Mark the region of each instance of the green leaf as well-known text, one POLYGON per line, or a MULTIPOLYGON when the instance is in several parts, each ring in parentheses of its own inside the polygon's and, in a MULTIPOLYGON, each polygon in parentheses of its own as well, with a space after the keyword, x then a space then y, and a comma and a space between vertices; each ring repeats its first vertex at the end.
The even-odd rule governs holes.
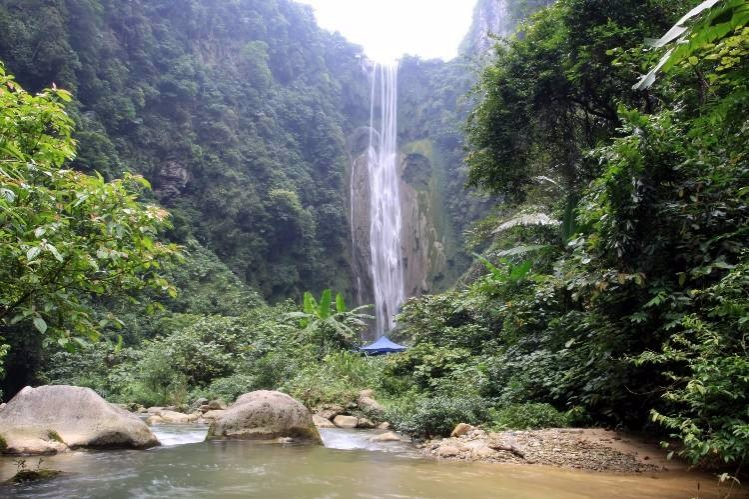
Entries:
POLYGON ((325 289, 322 294, 319 306, 318 314, 321 319, 325 319, 329 317, 331 312, 332 297, 332 293, 331 289, 325 289))
POLYGON ((344 299, 344 298, 341 293, 337 293, 336 298, 336 309, 338 313, 342 313, 346 312, 346 305, 344 299))
POLYGON ((41 247, 37 246, 34 246, 29 249, 26 254, 26 259, 30 262, 34 260, 38 257, 41 252, 41 247))
POLYGON ((39 316, 33 318, 33 323, 35 327, 39 332, 43 334, 46 333, 47 329, 47 324, 43 318, 39 316))

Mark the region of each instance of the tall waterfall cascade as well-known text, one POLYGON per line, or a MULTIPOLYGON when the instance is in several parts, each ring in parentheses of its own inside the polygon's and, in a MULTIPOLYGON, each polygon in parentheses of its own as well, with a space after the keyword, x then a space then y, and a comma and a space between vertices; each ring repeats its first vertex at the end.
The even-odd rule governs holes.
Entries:
POLYGON ((370 127, 366 166, 369 185, 369 214, 370 270, 375 301, 376 333, 378 338, 394 327, 394 317, 405 300, 404 266, 401 236, 402 232, 402 220, 400 190, 399 183, 397 130, 398 64, 386 65, 376 64, 372 70, 371 79, 370 127))

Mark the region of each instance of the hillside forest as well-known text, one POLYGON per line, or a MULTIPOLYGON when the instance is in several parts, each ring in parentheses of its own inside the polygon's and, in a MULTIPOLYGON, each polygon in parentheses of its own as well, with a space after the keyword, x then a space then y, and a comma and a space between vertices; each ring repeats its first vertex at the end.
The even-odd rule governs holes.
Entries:
MULTIPOLYGON (((352 402, 361 389, 373 389, 387 410, 382 418, 416 439, 446 435, 460 422, 498 429, 580 426, 638 429, 673 442, 673 452, 701 466, 740 468, 749 456, 749 130, 749 3, 744 0, 606 0, 508 1, 511 29, 492 39, 469 33, 457 60, 401 60, 401 143, 431 140, 439 169, 440 210, 450 237, 449 271, 433 292, 407 300, 389 337, 408 346, 406 353, 366 358, 355 351, 371 321, 369 304, 356 302, 352 285, 348 187, 352 133, 369 120, 368 63, 361 48, 317 26, 311 8, 286 0, 0 0, 0 357, 0 385, 5 400, 27 385, 66 384, 91 387, 109 401, 127 404, 187 406, 201 397, 230 400, 255 389, 280 389, 311 407, 352 402)), ((480 1, 476 20, 492 1, 480 1)))

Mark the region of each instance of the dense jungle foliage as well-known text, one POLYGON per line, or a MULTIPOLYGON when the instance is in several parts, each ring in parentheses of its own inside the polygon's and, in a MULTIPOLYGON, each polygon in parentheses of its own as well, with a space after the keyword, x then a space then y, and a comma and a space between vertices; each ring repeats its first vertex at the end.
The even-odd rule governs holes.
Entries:
MULTIPOLYGON (((410 345, 407 353, 370 359, 352 353, 366 320, 366 309, 351 309, 324 285, 336 286, 346 228, 340 195, 343 118, 368 99, 354 86, 316 86, 319 78, 341 83, 347 66, 304 55, 313 40, 354 60, 359 53, 338 38, 311 30, 309 44, 297 47, 290 34, 247 46, 248 61, 264 61, 266 80, 251 83, 228 70, 226 87, 215 78, 223 51, 206 41, 203 52, 183 53, 186 38, 212 40, 189 16, 211 3, 201 15, 234 5, 228 2, 187 2, 157 23, 137 24, 150 13, 162 18, 167 2, 113 4, 71 1, 28 3, 51 12, 20 23, 5 0, 0 51, 27 75, 22 82, 37 90, 50 75, 32 75, 52 66, 74 92, 98 97, 69 103, 70 115, 79 125, 80 153, 72 164, 79 172, 64 169, 75 150, 70 119, 61 112, 69 94, 53 89, 33 98, 5 76, 0 98, 9 105, 0 144, 0 235, 3 239, 0 302, 0 351, 47 382, 90 386, 114 402, 186 405, 200 397, 231 399, 255 388, 283 389, 311 407, 354 400, 360 389, 371 388, 386 407, 385 419, 416 437, 445 435, 460 421, 502 429, 583 424, 619 426, 675 435, 682 442, 675 451, 698 463, 742 465, 749 452, 749 213, 748 114, 749 3, 744 0, 558 0, 527 19, 517 35, 499 42, 474 91, 475 106, 468 118, 467 171, 455 174, 500 202, 491 215, 468 230, 468 248, 481 253, 459 285, 449 292, 408 301, 392 337, 410 345), (40 26, 67 8, 107 4, 107 9, 91 9, 101 47, 67 44, 10 43, 14 38, 50 32, 55 26, 40 26), (175 213, 172 230, 165 212, 141 203, 146 185, 125 166, 154 175, 177 144, 186 146, 173 162, 188 173, 186 184, 169 194, 155 181, 156 196, 175 213), (185 57, 187 72, 156 82, 156 70, 140 81, 130 72, 175 54, 185 57), (97 66, 106 78, 82 70, 87 50, 111 50, 117 67, 97 66), (277 298, 292 288, 315 290, 303 300, 267 303, 252 287, 277 298), (300 142, 326 130, 318 155, 301 157, 300 142), (112 73, 134 94, 107 91, 112 73), (75 214, 112 216, 116 226, 94 216, 75 224, 75 214), (124 8, 134 24, 107 17, 124 8), (233 120, 220 140, 211 126, 233 120), (312 272, 285 273, 300 261, 312 272), (107 233, 104 250, 88 243, 107 233), (47 206, 34 221, 29 206, 47 206), (50 278, 75 282, 47 288, 50 278), (258 84, 265 93, 246 103, 258 84), (210 182, 225 174, 236 182, 210 182), (312 118, 321 120, 318 127, 302 126, 312 118), (47 65, 28 62, 44 55, 47 65), (139 259, 121 261, 123 251, 139 259), (158 243, 173 238, 181 247, 158 243), (110 100, 126 94, 131 103, 110 100)), ((431 139, 453 155, 463 141, 450 124, 462 113, 452 92, 470 80, 458 67, 406 59, 405 77, 421 83, 403 96, 412 121, 429 130, 431 139), (421 104, 420 92, 444 95, 433 107, 421 104), (423 86, 429 74, 448 74, 445 81, 423 86)), ((309 14, 290 3, 267 1, 246 4, 279 8, 257 15, 309 14)), ((7 373, 8 391, 26 381, 17 373, 7 373)), ((449 214, 472 213, 455 199, 449 214)), ((424 140, 418 133, 402 130, 407 141, 424 140)))
POLYGON ((67 108, 77 126, 78 152, 71 166, 85 172, 99 171, 107 180, 131 171, 152 180, 156 199, 173 214, 171 238, 179 243, 193 238, 216 253, 240 278, 272 301, 333 285, 345 290, 350 284, 345 248, 348 235, 343 184, 347 161, 345 131, 368 120, 368 85, 360 48, 316 27, 311 8, 286 0, 199 1, 195 0, 119 1, 103 0, 1 0, 0 5, 0 59, 29 91, 35 92, 54 84, 71 92, 76 100, 67 108))

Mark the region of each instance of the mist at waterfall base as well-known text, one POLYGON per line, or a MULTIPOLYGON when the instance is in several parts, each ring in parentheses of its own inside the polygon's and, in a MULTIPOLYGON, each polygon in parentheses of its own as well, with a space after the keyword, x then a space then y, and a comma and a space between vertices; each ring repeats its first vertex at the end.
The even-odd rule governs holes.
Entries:
POLYGON ((402 218, 399 185, 397 132, 398 70, 397 64, 384 65, 375 63, 371 72, 371 92, 369 138, 366 163, 369 186, 369 214, 370 226, 369 237, 371 261, 369 270, 371 274, 375 302, 376 338, 381 337, 394 326, 394 317, 405 300, 403 254, 401 244, 402 218))

